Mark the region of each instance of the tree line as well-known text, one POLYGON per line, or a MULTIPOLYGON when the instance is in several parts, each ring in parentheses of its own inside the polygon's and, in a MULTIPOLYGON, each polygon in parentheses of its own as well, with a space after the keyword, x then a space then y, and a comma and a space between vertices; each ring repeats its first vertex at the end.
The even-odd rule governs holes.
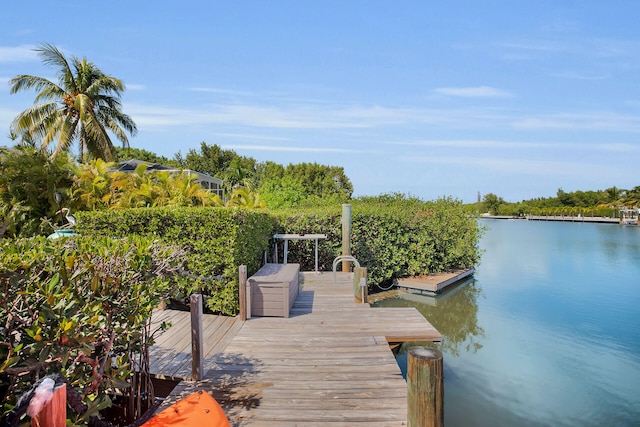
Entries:
POLYGON ((476 203, 466 206, 471 210, 479 212, 487 212, 493 215, 505 215, 520 216, 528 214, 577 214, 599 216, 616 216, 619 209, 636 207, 640 206, 640 186, 636 186, 630 189, 622 189, 615 186, 602 190, 595 190, 567 192, 560 188, 558 189, 555 197, 541 197, 514 203, 506 201, 501 197, 493 193, 484 194, 481 202, 476 203))

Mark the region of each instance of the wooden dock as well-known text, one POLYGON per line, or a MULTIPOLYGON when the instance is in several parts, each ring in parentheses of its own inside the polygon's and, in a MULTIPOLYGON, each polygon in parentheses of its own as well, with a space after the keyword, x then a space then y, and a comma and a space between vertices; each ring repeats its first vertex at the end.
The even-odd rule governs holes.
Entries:
MULTIPOLYGON (((223 407, 233 426, 401 426, 407 423, 407 388, 389 344, 410 341, 441 341, 440 333, 414 308, 374 308, 354 302, 352 281, 348 273, 338 273, 337 283, 333 283, 333 273, 304 273, 304 281, 289 318, 259 317, 236 323, 221 336, 234 335, 224 349, 210 349, 205 361, 205 381, 183 381, 177 386, 168 403, 196 389, 208 390, 223 407)), ((152 359, 166 351, 172 340, 183 340, 182 333, 173 333, 169 330, 163 347, 152 348, 152 359)), ((171 372, 163 372, 161 362, 153 362, 155 374, 176 378, 175 366, 165 361, 171 372)))
POLYGON ((408 290, 435 293, 439 293, 445 288, 466 278, 474 274, 475 270, 474 268, 467 268, 445 273, 435 273, 418 277, 411 277, 398 279, 397 287, 408 290))

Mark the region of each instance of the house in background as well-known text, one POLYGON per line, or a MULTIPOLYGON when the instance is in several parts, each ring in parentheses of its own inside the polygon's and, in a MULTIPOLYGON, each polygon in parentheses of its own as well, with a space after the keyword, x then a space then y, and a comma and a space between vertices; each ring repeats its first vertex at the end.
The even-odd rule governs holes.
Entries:
POLYGON ((139 160, 132 159, 118 163, 118 171, 127 172, 133 172, 141 164, 146 164, 146 171, 156 171, 180 173, 182 172, 186 173, 189 177, 193 176, 198 183, 206 189, 218 195, 222 200, 223 198, 222 180, 203 173, 198 172, 186 169, 177 169, 157 164, 139 160))

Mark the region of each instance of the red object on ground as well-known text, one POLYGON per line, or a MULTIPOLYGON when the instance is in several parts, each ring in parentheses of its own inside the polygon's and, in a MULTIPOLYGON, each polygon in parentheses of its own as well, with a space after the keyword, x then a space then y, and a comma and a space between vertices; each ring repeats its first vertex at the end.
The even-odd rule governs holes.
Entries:
POLYGON ((144 427, 184 426, 209 427, 230 427, 230 424, 220 405, 207 392, 199 391, 192 394, 170 406, 158 414, 142 425, 144 427))

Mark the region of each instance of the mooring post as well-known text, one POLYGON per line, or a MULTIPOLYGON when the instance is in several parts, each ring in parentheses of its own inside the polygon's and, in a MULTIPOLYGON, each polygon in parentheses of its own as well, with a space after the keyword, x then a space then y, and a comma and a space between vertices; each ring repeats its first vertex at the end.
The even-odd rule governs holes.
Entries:
POLYGON ((442 352, 437 349, 425 347, 414 347, 409 350, 407 369, 408 405, 408 427, 444 427, 444 407, 443 360, 442 352))
MULTIPOLYGON (((341 219, 342 231, 342 255, 351 255, 351 239, 352 217, 352 204, 342 204, 342 215, 341 219)), ((350 261, 342 261, 342 272, 350 272, 350 261)))
POLYGON ((239 268, 239 314, 240 320, 245 321, 251 315, 247 313, 247 291, 246 287, 247 283, 247 269, 246 265, 240 265, 239 268))
POLYGON ((201 380, 203 377, 203 328, 202 324, 203 308, 202 294, 192 294, 190 298, 191 330, 192 346, 192 380, 197 381, 201 380))

